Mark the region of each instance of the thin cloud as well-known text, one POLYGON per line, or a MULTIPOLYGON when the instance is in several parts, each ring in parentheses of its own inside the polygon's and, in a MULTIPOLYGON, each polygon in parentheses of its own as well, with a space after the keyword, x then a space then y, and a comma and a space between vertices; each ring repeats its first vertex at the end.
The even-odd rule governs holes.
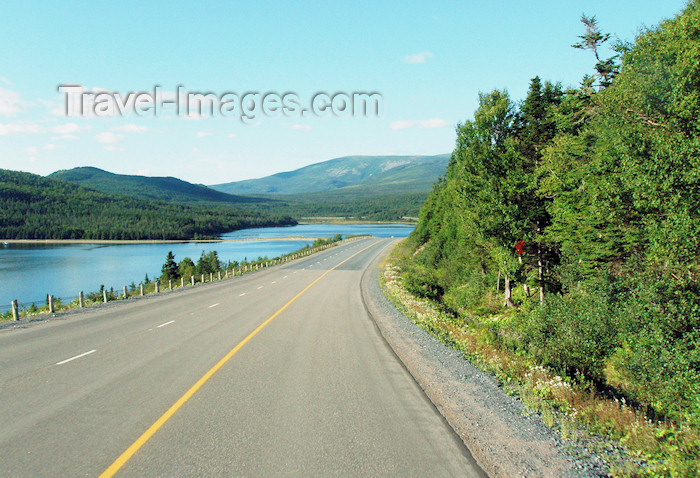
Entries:
POLYGON ((312 126, 308 125, 303 125, 295 124, 291 126, 292 131, 293 130, 304 131, 310 131, 313 129, 312 126))
POLYGON ((390 129, 398 131, 411 128, 426 129, 431 129, 447 127, 450 125, 448 122, 441 118, 430 118, 432 119, 413 121, 415 120, 405 120, 395 121, 390 124, 390 129))
POLYGON ((420 52, 415 54, 409 55, 404 56, 404 61, 409 64, 423 64, 427 61, 433 58, 433 53, 426 51, 420 52))
POLYGON ((410 120, 404 120, 400 121, 395 121, 390 124, 390 128, 393 130, 402 130, 414 127, 415 126, 415 122, 410 120))
POLYGON ((140 126, 135 124, 128 124, 120 126, 112 127, 111 130, 129 133, 144 133, 148 131, 148 128, 144 126, 140 126))
POLYGON ((212 132, 208 132, 200 131, 201 132, 197 132, 197 137, 200 138, 212 136, 213 134, 212 132))
POLYGON ((20 94, 17 92, 5 89, 0 86, 0 115, 5 116, 14 116, 15 114, 25 110, 29 103, 25 102, 20 99, 20 94))
POLYGON ((105 144, 110 144, 117 143, 124 139, 124 136, 110 132, 103 132, 95 135, 94 138, 99 142, 105 144))
POLYGON ((422 129, 428 129, 441 128, 451 126, 448 122, 443 119, 439 118, 433 118, 431 119, 419 121, 418 127, 422 129))
POLYGON ((64 124, 58 125, 51 128, 51 131, 58 134, 63 136, 72 135, 79 132, 84 129, 88 131, 91 127, 87 125, 85 126, 81 126, 75 123, 66 123, 64 124))
POLYGON ((58 146, 54 144, 47 144, 41 148, 47 151, 54 150, 58 148, 58 146))
POLYGON ((17 122, 13 123, 9 123, 5 124, 0 123, 0 136, 3 136, 17 134, 34 134, 41 133, 43 129, 38 125, 32 123, 17 122))

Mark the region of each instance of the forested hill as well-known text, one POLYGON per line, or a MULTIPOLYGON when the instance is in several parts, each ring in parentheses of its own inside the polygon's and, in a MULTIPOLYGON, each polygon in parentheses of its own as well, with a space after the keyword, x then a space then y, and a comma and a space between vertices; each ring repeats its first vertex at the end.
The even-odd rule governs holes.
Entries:
MULTIPOLYGON (((668 476, 697 476, 700 453, 696 439, 700 420, 700 96, 700 1, 694 0, 675 18, 643 31, 633 44, 620 44, 621 58, 598 59, 592 76, 585 78, 580 87, 569 89, 533 78, 526 100, 517 105, 505 91, 497 90, 479 95, 479 106, 473 118, 461 124, 446 175, 434 187, 420 214, 420 221, 410 240, 406 274, 414 292, 435 298, 475 327, 482 316, 489 343, 527 355, 530 363, 548 366, 573 384, 588 385, 592 391, 605 388, 641 407, 648 416, 672 420, 677 431, 674 453, 683 463, 663 459, 665 466, 682 466, 668 476)), ((594 19, 584 17, 586 31, 577 47, 590 51, 592 63, 607 37, 599 31, 594 19)), ((663 448, 662 440, 652 437, 653 445, 663 448)))
POLYGON ((68 170, 57 171, 48 176, 53 179, 59 179, 110 194, 128 195, 135 198, 192 204, 201 203, 220 203, 235 204, 255 202, 267 202, 265 199, 236 196, 211 189, 203 185, 197 185, 172 177, 149 177, 134 175, 124 175, 116 174, 92 167, 79 167, 68 170))
POLYGON ((432 156, 354 156, 338 158, 310 165, 293 171, 278 173, 264 178, 241 181, 210 186, 214 189, 231 194, 302 194, 323 191, 331 191, 350 186, 365 186, 376 191, 382 191, 385 195, 424 192, 428 191, 433 183, 444 171, 450 156, 445 154, 432 156))
POLYGON ((233 230, 249 227, 296 224, 290 217, 274 217, 250 211, 238 211, 228 206, 218 208, 180 205, 156 201, 146 201, 124 196, 106 194, 62 181, 21 172, 0 170, 0 238, 7 239, 118 239, 122 240, 151 239, 187 239, 211 237, 233 230))

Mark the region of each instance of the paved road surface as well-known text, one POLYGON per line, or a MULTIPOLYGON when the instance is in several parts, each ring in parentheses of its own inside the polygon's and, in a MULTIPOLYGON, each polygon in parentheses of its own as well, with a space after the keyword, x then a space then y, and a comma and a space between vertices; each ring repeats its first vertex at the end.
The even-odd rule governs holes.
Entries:
POLYGON ((351 242, 285 265, 222 282, 95 309, 15 329, 0 329, 0 476, 97 476, 103 473, 128 476, 484 476, 469 453, 384 342, 364 308, 358 283, 369 262, 391 242, 374 238, 351 242))

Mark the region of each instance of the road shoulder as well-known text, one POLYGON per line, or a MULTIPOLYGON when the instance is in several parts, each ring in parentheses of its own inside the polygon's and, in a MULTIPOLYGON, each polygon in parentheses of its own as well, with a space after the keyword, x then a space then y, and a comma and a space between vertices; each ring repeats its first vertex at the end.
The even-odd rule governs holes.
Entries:
POLYGON ((601 463, 586 459, 577 458, 566 452, 575 445, 565 440, 543 423, 539 415, 531 411, 519 400, 505 394, 494 377, 471 364, 459 352, 444 345, 406 317, 386 298, 379 284, 379 265, 392 247, 388 246, 378 255, 363 275, 361 287, 365 307, 386 341, 432 402, 464 442, 482 468, 492 477, 528 476, 551 477, 605 476, 601 463))

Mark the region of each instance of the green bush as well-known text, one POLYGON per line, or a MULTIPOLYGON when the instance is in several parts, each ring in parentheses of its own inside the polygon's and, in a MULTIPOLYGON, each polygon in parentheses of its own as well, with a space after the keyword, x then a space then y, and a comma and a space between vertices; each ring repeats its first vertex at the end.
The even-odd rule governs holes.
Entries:
POLYGON ((439 284, 435 275, 424 270, 422 274, 409 273, 403 275, 404 285, 408 291, 418 296, 434 300, 440 300, 444 292, 442 288, 439 284))
POLYGON ((530 314, 523 314, 519 322, 520 332, 527 348, 539 362, 575 378, 603 381, 605 362, 615 349, 618 344, 617 322, 614 309, 606 291, 598 289, 588 293, 575 293, 548 298, 546 304, 536 309, 530 314))

